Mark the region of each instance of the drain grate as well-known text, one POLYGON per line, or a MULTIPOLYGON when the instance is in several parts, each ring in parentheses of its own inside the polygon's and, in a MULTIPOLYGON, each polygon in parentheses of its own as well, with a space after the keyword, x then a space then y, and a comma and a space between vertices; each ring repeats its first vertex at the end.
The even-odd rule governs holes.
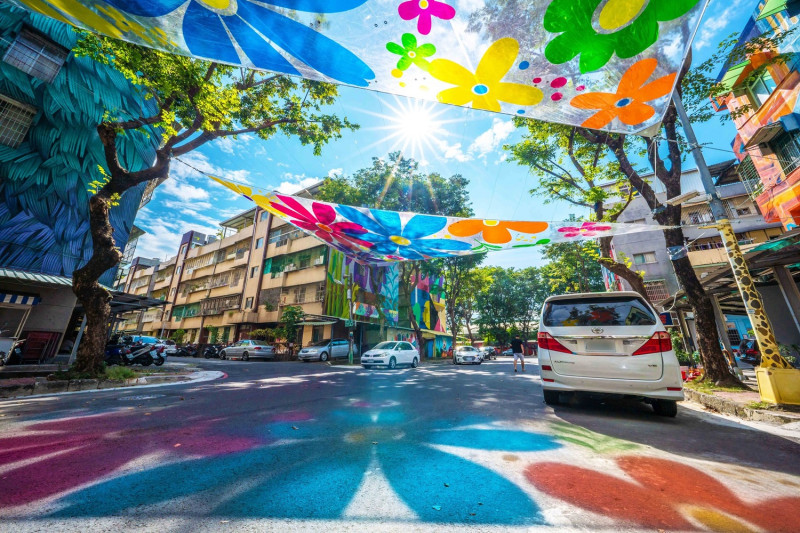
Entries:
POLYGON ((120 401, 136 401, 153 399, 162 397, 166 396, 162 394, 153 394, 151 395, 140 395, 123 397, 118 399, 120 401))

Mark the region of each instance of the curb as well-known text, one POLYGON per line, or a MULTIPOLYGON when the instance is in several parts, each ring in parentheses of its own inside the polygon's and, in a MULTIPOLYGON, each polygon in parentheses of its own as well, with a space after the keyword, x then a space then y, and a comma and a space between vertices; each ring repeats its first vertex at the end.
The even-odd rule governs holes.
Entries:
POLYGON ((769 410, 753 409, 728 399, 697 391, 690 388, 684 387, 683 391, 687 399, 693 401, 713 410, 718 412, 735 416, 747 420, 759 421, 776 424, 783 424, 800 422, 800 416, 791 414, 785 414, 769 410))
POLYGON ((97 380, 93 379, 48 381, 39 377, 35 383, 0 387, 0 399, 9 399, 33 396, 75 394, 80 393, 104 391, 111 389, 136 387, 141 388, 180 384, 185 384, 212 380, 227 377, 225 373, 217 371, 202 371, 176 376, 155 376, 141 377, 118 382, 107 380, 97 380))

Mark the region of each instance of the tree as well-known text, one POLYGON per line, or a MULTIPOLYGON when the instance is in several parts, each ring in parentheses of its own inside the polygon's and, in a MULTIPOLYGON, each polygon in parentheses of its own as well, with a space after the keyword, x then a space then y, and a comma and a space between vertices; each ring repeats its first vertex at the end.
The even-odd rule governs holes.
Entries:
POLYGON ((186 333, 184 329, 179 329, 171 333, 170 339, 177 343, 182 343, 185 335, 186 333))
MULTIPOLYGON (((516 127, 526 130, 522 141, 505 147, 511 154, 510 160, 528 167, 538 178, 530 194, 544 198, 544 203, 564 201, 591 211, 593 220, 615 222, 634 197, 634 190, 629 186, 627 176, 619 171, 619 162, 608 156, 606 146, 590 142, 571 126, 529 120, 515 116, 514 122, 516 127), (613 196, 620 197, 619 201, 608 207, 605 203, 613 196)), ((599 241, 600 254, 595 257, 608 270, 625 280, 646 299, 649 300, 641 273, 631 269, 630 265, 613 257, 610 237, 601 237, 599 241)))
POLYGON ((490 287, 492 279, 491 269, 486 267, 477 267, 469 270, 462 282, 462 289, 459 295, 455 300, 455 319, 459 329, 463 326, 466 330, 470 341, 474 343, 475 339, 472 327, 472 322, 477 313, 477 300, 480 294, 482 294, 490 287))
POLYGON ((605 287, 596 244, 590 241, 554 243, 545 247, 542 256, 549 262, 540 269, 544 284, 548 287, 550 294, 557 294, 581 292, 593 292, 604 291, 605 287))
MULTIPOLYGON (((442 275, 444 281, 445 303, 445 308, 452 338, 452 346, 456 346, 459 329, 466 321, 468 325, 468 318, 458 314, 459 303, 465 301, 465 292, 470 290, 469 283, 471 274, 484 258, 483 254, 431 260, 428 267, 442 275)), ((473 340, 470 333, 470 340, 473 340)))
POLYGON ((279 321, 281 331, 289 346, 289 356, 293 355, 293 344, 297 342, 299 324, 303 321, 305 314, 301 306, 288 306, 283 308, 279 321))
MULTIPOLYGON (((413 159, 403 157, 399 151, 389 154, 387 159, 373 157, 371 166, 358 171, 350 177, 337 176, 326 179, 317 195, 320 200, 364 207, 429 214, 465 217, 472 215, 467 188, 469 180, 457 174, 446 178, 437 173, 422 174, 418 170, 418 163, 413 159)), ((431 266, 420 262, 405 261, 400 263, 399 281, 401 301, 398 306, 407 308, 407 316, 416 338, 419 351, 423 353, 425 341, 410 302, 411 287, 422 274, 432 274, 431 266)), ((374 273, 377 268, 373 265, 368 266, 374 273)))
POLYGON ((103 273, 118 264, 122 255, 112 237, 112 228, 109 221, 109 206, 127 190, 144 182, 167 179, 172 159, 186 154, 216 139, 252 133, 267 140, 279 133, 298 139, 303 145, 311 145, 316 156, 326 142, 341 137, 341 130, 358 128, 346 119, 324 113, 324 108, 335 102, 338 92, 334 85, 243 69, 174 55, 83 32, 74 53, 117 68, 151 105, 142 110, 108 109, 97 129, 105 154, 106 168, 102 169, 89 204, 90 229, 94 250, 89 261, 73 273, 73 291, 86 311, 87 325, 75 365, 76 371, 96 374, 100 371, 109 316, 111 295, 97 281, 103 273), (118 153, 117 140, 133 131, 145 131, 161 139, 152 166, 140 169, 129 168, 118 153))
POLYGON ((492 268, 482 269, 492 280, 486 289, 478 293, 476 298, 477 322, 483 335, 501 344, 507 343, 514 334, 520 334, 526 340, 533 336, 534 327, 538 322, 543 302, 550 293, 548 282, 540 268, 530 267, 517 270, 510 268, 492 268))
POLYGON ((217 326, 213 326, 209 325, 210 326, 204 326, 208 333, 208 340, 209 344, 216 344, 218 339, 218 333, 219 329, 217 326))

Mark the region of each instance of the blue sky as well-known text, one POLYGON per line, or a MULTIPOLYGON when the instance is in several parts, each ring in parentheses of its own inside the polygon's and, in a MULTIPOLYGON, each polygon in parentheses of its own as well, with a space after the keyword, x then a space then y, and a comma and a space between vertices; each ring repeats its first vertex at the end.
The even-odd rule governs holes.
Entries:
MULTIPOLYGON (((521 139, 509 116, 427 102, 422 102, 341 86, 339 100, 331 110, 361 125, 361 130, 345 133, 341 139, 326 146, 319 157, 295 140, 281 136, 265 141, 252 136, 218 140, 181 158, 199 169, 233 180, 290 193, 312 184, 331 174, 350 174, 371 164, 372 157, 383 157, 396 149, 421 162, 423 171, 445 175, 460 174, 470 179, 469 189, 475 215, 482 218, 554 221, 567 219, 570 214, 587 215, 574 206, 564 203, 543 204, 542 199, 528 195, 535 178, 525 168, 507 162, 502 146, 521 139), (419 123, 433 116, 438 125, 422 142, 414 138, 420 130, 419 123)), ((219 229, 218 222, 252 207, 246 199, 237 197, 180 162, 173 162, 170 179, 158 187, 150 203, 140 211, 135 223, 148 233, 139 239, 137 255, 164 259, 175 253, 182 233, 192 230, 213 234, 219 229)), ((729 34, 740 31, 758 0, 712 0, 704 16, 694 44, 694 63, 701 62, 715 51, 717 43, 729 34)), ((723 125, 715 121, 695 127, 699 140, 721 150, 705 150, 709 164, 731 158, 730 145, 736 131, 730 123, 723 125)), ((539 251, 530 249, 489 253, 484 264, 519 268, 541 264, 539 251)), ((685 167, 694 167, 693 161, 688 160, 685 167)))

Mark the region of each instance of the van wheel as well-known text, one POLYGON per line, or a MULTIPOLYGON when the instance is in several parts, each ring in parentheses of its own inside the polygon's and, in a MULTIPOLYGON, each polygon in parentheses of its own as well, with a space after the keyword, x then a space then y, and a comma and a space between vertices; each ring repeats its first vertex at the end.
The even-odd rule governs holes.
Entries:
POLYGON ((560 392, 553 390, 543 390, 544 400, 547 405, 558 405, 560 401, 560 392))
POLYGON ((667 417, 675 417, 678 411, 677 408, 677 402, 673 400, 655 400, 652 405, 654 410, 657 415, 667 417))

